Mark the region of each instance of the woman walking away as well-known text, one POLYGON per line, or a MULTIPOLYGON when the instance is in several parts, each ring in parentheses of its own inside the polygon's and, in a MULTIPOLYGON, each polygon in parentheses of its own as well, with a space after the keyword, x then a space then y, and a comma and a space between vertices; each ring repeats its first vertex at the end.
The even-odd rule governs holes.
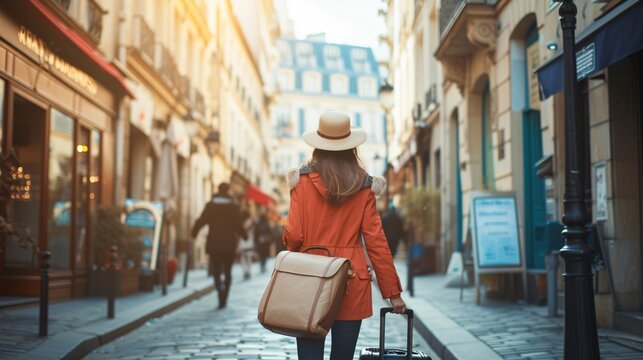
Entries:
MULTIPOLYGON (((318 129, 303 134, 303 140, 314 148, 312 159, 298 170, 291 170, 287 176, 291 192, 291 202, 283 239, 289 251, 303 251, 311 246, 326 246, 334 256, 348 258, 356 276, 348 281, 346 294, 343 298, 331 329, 331 360, 353 359, 362 319, 372 316, 371 280, 363 248, 360 238, 361 233, 376 274, 382 297, 391 301, 394 313, 402 313, 407 309, 400 295, 402 290, 376 207, 375 194, 380 195, 386 186, 383 179, 370 177, 363 168, 356 148, 366 140, 366 133, 359 128, 351 127, 348 115, 338 112, 326 112, 320 116, 318 129)), ((299 360, 322 360, 324 351, 324 339, 296 338, 299 360)))
POLYGON ((261 273, 264 273, 266 269, 266 261, 269 255, 271 245, 275 236, 267 215, 262 213, 255 227, 255 245, 256 249, 259 259, 260 263, 261 273))
POLYGON ((243 225, 244 229, 248 235, 247 239, 242 239, 239 243, 237 250, 240 258, 240 262, 243 270, 245 281, 251 277, 251 266, 253 258, 254 246, 254 233, 255 223, 249 212, 246 210, 242 212, 243 225))

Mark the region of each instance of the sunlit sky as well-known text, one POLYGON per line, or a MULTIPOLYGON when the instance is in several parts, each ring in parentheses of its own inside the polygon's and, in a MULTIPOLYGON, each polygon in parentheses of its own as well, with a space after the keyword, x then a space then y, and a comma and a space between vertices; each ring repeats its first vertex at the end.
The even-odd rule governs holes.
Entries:
POLYGON ((386 47, 379 44, 378 36, 386 32, 384 18, 377 14, 383 0, 287 0, 287 5, 289 17, 294 20, 295 37, 303 39, 309 34, 326 32, 326 41, 334 43, 348 44, 371 47, 375 53, 376 60, 380 60, 386 57, 386 47))

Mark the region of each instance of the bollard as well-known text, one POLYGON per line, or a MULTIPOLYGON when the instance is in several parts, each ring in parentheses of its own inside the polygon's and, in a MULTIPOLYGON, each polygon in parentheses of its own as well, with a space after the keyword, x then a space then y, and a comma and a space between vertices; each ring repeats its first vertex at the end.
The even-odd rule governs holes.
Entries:
POLYGON ((116 266, 118 248, 114 244, 111 248, 110 262, 108 291, 107 316, 109 319, 113 319, 115 316, 115 303, 116 281, 116 266))
POLYGON ((188 279, 188 273, 190 260, 191 252, 191 245, 189 242, 188 246, 185 264, 183 276, 183 288, 185 288, 187 287, 188 279))
POLYGON ((559 254, 557 250, 552 253, 545 255, 545 261, 547 272, 547 294, 548 316, 553 317, 558 316, 557 311, 557 299, 558 295, 557 290, 557 278, 558 260, 559 254))
POLYGON ((39 255, 41 256, 40 295, 39 327, 39 336, 44 337, 48 335, 48 315, 49 285, 49 268, 50 266, 49 261, 51 254, 49 251, 44 251, 39 255))
POLYGON ((414 298, 414 263, 410 257, 410 254, 409 256, 407 268, 407 290, 409 291, 409 295, 414 298))
POLYGON ((165 296, 167 295, 167 263, 165 247, 163 245, 160 251, 160 253, 161 268, 160 269, 161 273, 160 276, 162 291, 162 295, 165 296))

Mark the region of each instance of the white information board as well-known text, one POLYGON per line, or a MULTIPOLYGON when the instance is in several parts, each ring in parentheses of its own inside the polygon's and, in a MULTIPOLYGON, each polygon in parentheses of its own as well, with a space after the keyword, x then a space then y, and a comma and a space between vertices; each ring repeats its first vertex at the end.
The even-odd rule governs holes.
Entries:
POLYGON ((524 252, 521 244, 515 194, 508 193, 472 192, 469 222, 470 227, 468 236, 471 241, 470 249, 473 260, 473 266, 476 290, 476 303, 480 304, 480 274, 522 273, 523 291, 526 297, 526 273, 524 263, 524 252))
POLYGON ((521 266, 521 259, 516 208, 516 202, 514 196, 478 196, 472 200, 474 233, 477 263, 479 268, 521 266))

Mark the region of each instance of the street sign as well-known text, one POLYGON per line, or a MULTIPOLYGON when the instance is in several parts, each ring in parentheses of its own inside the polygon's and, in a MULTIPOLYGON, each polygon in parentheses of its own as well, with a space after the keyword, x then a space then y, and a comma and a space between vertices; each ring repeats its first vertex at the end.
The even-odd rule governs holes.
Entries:
POLYGON ((586 46, 576 52, 577 80, 581 80, 594 71, 596 67, 596 61, 595 44, 592 42, 586 46))

